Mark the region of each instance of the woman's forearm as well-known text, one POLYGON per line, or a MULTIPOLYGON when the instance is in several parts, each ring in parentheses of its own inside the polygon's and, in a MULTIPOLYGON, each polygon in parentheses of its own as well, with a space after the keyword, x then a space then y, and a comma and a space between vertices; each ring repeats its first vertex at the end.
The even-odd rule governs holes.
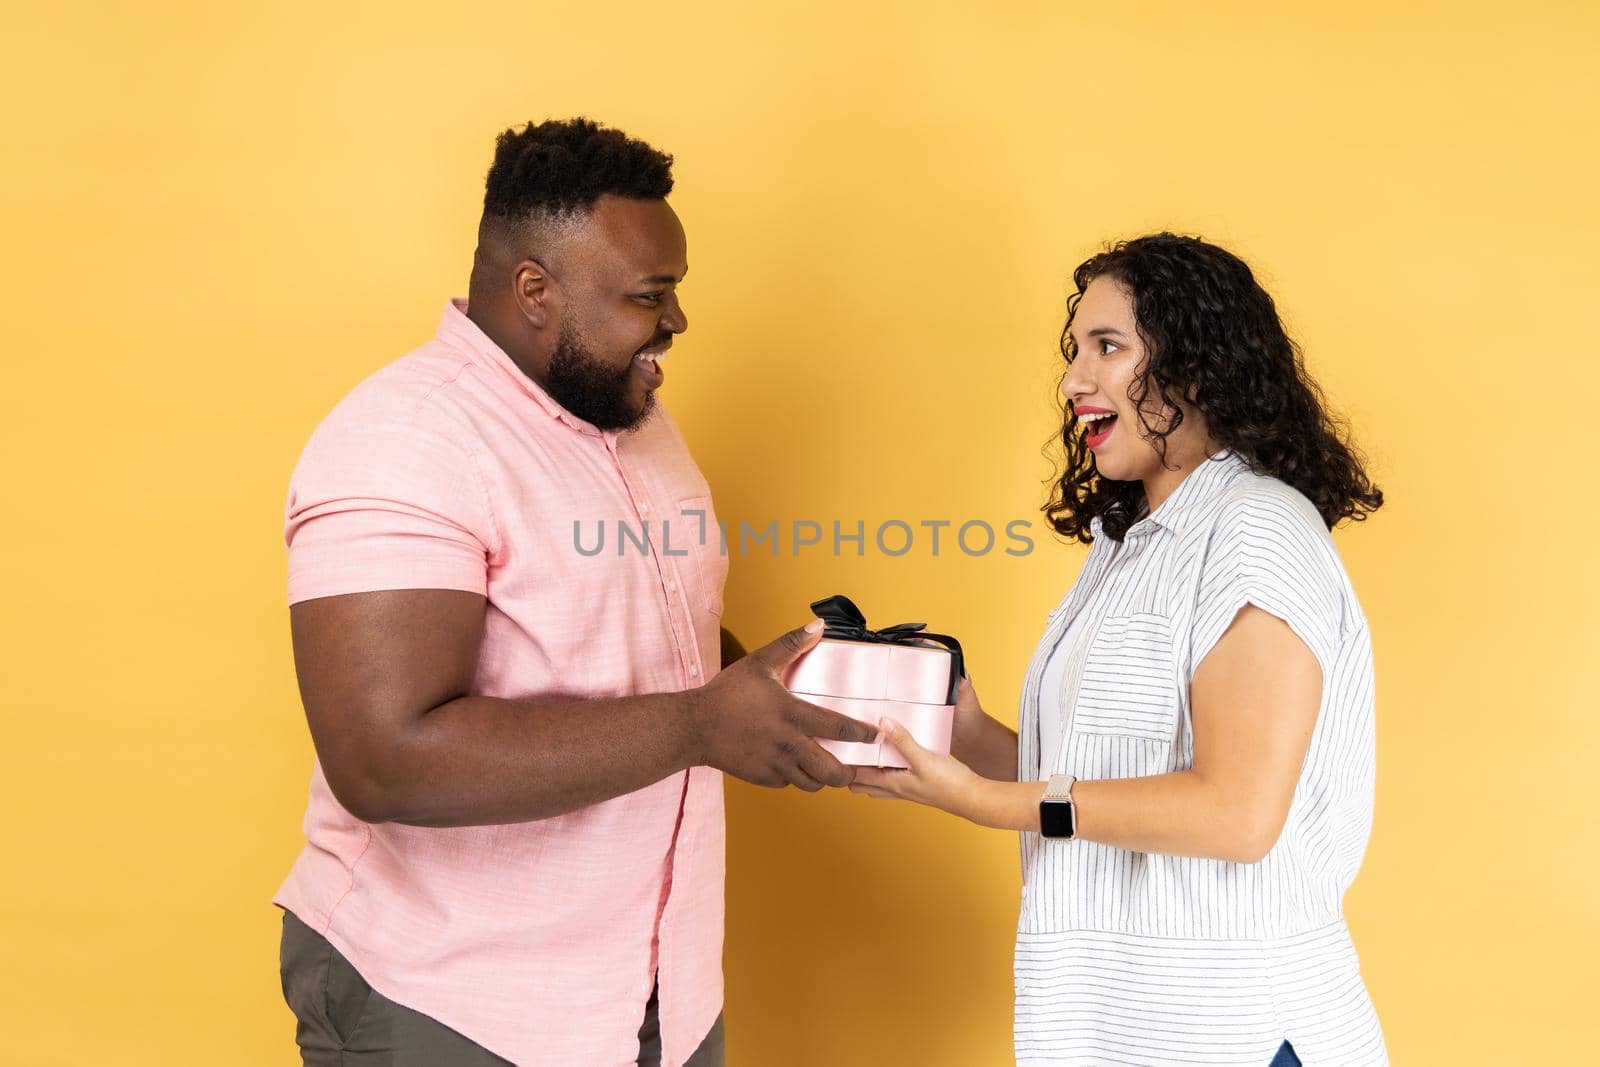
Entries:
POLYGON ((1018 775, 1018 737, 1013 730, 984 713, 980 712, 975 716, 968 718, 958 715, 952 733, 951 754, 984 778, 1005 782, 1016 782, 1018 775))
MULTIPOLYGON (((1261 814, 1264 807, 1245 792, 1224 790, 1191 770, 1147 777, 1076 782, 1073 788, 1078 838, 1139 852, 1207 858, 1246 863, 1258 862, 1274 844, 1282 828, 1261 814)), ((1044 782, 979 782, 975 783, 969 801, 959 813, 977 823, 998 828, 1039 831, 1038 805, 1044 792, 1044 782)))
POLYGON ((1283 825, 1269 826, 1263 813, 1266 805, 1243 789, 1227 789, 1191 770, 1156 776, 1079 782, 1073 788, 1080 835, 1089 840, 1140 852, 1208 858, 1245 863, 1258 862, 1275 843, 1283 825))

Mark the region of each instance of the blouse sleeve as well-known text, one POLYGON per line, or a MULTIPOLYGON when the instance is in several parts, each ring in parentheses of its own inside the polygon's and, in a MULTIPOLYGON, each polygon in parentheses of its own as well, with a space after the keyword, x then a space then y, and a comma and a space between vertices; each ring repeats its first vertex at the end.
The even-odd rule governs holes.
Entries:
POLYGON ((1246 604, 1253 604, 1285 621, 1316 656, 1327 684, 1347 625, 1344 572, 1326 527, 1308 501, 1276 493, 1254 493, 1225 504, 1210 538, 1202 568, 1190 648, 1191 673, 1196 670, 1246 604))

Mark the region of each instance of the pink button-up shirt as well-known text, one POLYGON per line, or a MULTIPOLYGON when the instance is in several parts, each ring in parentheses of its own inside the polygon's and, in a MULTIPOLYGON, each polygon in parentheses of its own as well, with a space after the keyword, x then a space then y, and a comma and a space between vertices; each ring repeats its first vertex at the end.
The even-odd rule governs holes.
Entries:
MULTIPOLYGON (((360 383, 315 430, 292 476, 286 515, 290 601, 393 588, 461 588, 487 597, 485 632, 472 693, 491 697, 553 701, 678 691, 701 684, 719 669, 722 592, 727 567, 707 486, 664 406, 634 434, 603 433, 562 409, 466 317, 464 300, 447 305, 435 339, 360 383)), ((721 773, 700 766, 614 800, 542 821, 466 828, 430 828, 359 821, 334 799, 319 764, 313 771, 304 826, 307 843, 274 900, 327 937, 380 994, 430 1016, 516 1064, 632 1065, 646 1001, 658 976, 664 1065, 682 1064, 707 1034, 722 1006, 724 823, 721 773)))

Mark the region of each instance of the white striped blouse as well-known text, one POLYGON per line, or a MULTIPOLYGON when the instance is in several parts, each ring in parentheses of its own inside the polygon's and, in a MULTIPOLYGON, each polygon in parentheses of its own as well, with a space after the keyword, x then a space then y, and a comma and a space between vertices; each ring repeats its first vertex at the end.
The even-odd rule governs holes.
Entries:
POLYGON ((1190 473, 1154 513, 1133 524, 1121 544, 1101 534, 1099 518, 1090 522, 1094 541, 1082 572, 1050 619, 1025 679, 1020 710, 1020 778, 1028 781, 1068 772, 1086 780, 1156 775, 1193 767, 1189 682, 1199 664, 1247 602, 1284 619, 1320 661, 1324 684, 1317 722, 1282 836, 1257 864, 1140 853, 1086 841, 1046 840, 1031 832, 1022 834, 1023 889, 1015 957, 1015 1047, 1018 1064, 1267 1064, 1286 1038, 1307 1066, 1387 1064, 1384 1040, 1340 906, 1358 872, 1371 828, 1375 766, 1373 665, 1368 624, 1325 525, 1309 500, 1282 481, 1253 473, 1237 453, 1223 449, 1190 473), (1061 637, 1083 612, 1082 640, 1064 644, 1058 691, 1042 692, 1041 679, 1061 637), (1061 716, 1057 743, 1041 755, 1041 717, 1061 716))

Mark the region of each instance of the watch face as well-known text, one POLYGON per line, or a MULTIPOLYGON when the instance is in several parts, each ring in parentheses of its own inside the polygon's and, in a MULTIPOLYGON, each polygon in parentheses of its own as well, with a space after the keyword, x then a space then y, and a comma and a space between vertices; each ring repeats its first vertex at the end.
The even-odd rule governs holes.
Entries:
POLYGON ((1075 834, 1074 806, 1068 801, 1043 801, 1040 805, 1040 813, 1041 835, 1045 837, 1070 838, 1075 834))

